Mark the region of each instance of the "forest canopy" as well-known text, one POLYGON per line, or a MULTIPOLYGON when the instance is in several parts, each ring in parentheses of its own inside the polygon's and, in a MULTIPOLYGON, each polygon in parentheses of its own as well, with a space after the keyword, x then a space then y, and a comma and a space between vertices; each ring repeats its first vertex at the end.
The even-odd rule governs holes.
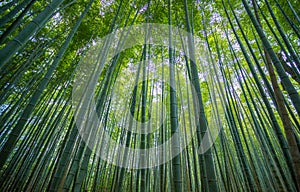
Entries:
POLYGON ((0 191, 203 191, 207 192, 228 191, 300 191, 300 8, 298 0, 197 0, 193 1, 157 0, 5 0, 0 3, 0 191))

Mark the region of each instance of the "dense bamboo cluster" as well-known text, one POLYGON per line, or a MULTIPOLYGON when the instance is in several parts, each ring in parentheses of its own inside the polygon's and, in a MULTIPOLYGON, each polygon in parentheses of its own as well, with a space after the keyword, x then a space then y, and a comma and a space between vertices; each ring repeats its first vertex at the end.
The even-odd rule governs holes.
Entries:
POLYGON ((172 1, 134 0, 130 1, 86 0, 21 0, 5 0, 0 3, 0 191, 197 191, 300 191, 300 185, 300 17, 299 1, 294 0, 260 0, 172 1), (133 26, 140 26, 140 33, 132 34, 133 26), (164 24, 165 28, 155 28, 155 24, 164 24), (143 45, 133 45, 141 39, 143 45), (131 153, 132 149, 141 153, 131 153), (119 33, 118 29, 127 29, 119 33))

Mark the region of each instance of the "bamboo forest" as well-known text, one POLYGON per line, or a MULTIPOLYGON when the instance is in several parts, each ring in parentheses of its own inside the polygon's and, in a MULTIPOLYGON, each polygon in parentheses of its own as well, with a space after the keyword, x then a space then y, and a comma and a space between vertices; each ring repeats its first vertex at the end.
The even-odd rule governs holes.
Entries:
POLYGON ((238 192, 243 191, 260 192, 300 192, 300 2, 296 0, 0 0, 0 192, 78 191, 105 192, 157 191, 168 192, 238 192))

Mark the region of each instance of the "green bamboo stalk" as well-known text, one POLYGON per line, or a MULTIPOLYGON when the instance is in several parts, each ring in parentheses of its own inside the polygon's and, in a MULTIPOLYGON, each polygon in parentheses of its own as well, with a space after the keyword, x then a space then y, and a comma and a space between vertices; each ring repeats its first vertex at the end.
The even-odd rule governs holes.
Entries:
POLYGON ((251 11, 249 6, 246 0, 242 0, 244 6, 256 30, 261 39, 262 42, 265 48, 270 56, 273 63, 281 80, 287 91, 298 114, 300 117, 300 98, 298 93, 291 82, 290 81, 283 68, 280 62, 280 61, 274 51, 266 36, 255 17, 251 11))
MULTIPOLYGON (((173 53, 172 46, 173 42, 172 35, 172 21, 171 4, 171 0, 169 0, 168 3, 168 12, 169 18, 168 16, 169 28, 169 38, 168 36, 169 42, 169 64, 170 86, 170 109, 171 129, 171 133, 172 135, 177 134, 179 134, 178 119, 178 111, 177 107, 178 107, 176 92, 175 73, 175 67, 173 53)), ((181 159, 180 155, 176 155, 172 160, 172 170, 174 186, 174 191, 179 192, 183 190, 182 186, 181 159)), ((175 141, 172 146, 172 151, 177 151, 179 147, 180 149, 179 136, 175 141)))
MULTIPOLYGON (((89 4, 79 18, 76 23, 72 30, 69 34, 66 40, 62 46, 55 59, 51 65, 43 79, 40 83, 38 88, 35 92, 30 99, 30 103, 28 104, 26 108, 23 112, 21 117, 17 124, 13 129, 9 136, 9 137, 1 151, 0 166, 2 168, 9 156, 9 155, 13 149, 17 141, 20 136, 23 127, 29 118, 34 108, 38 102, 41 95, 44 90, 49 82, 52 75, 68 47, 73 37, 81 23, 83 19, 90 7, 93 1, 94 0, 91 0, 89 4)), ((1 55, 2 51, 0 54, 1 55)))
POLYGON ((0 58, 2 58, 0 61, 0 68, 1 70, 13 56, 16 52, 17 52, 27 43, 31 36, 35 34, 36 32, 42 28, 49 19, 52 14, 55 11, 56 7, 57 9, 62 2, 63 1, 57 0, 53 0, 48 6, 31 21, 19 34, 2 49, 0 51, 0 58))

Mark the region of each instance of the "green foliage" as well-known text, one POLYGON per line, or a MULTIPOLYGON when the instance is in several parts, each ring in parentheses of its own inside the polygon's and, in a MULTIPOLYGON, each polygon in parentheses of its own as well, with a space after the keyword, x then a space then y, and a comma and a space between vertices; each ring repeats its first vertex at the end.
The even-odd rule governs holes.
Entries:
MULTIPOLYGON (((170 1, 76 0, 61 0, 21 1, 0 1, 0 184, 0 191, 209 191, 299 191, 300 166, 299 153, 300 134, 299 109, 300 45, 300 19, 299 1, 295 0, 262 0, 170 1), (202 42, 195 42, 191 39, 185 39, 180 51, 154 45, 138 45, 122 51, 110 60, 104 59, 106 52, 117 49, 109 47, 99 48, 95 46, 96 42, 117 29, 147 22, 152 23, 168 24, 190 32, 202 42), (99 125, 92 124, 87 113, 82 116, 82 123, 87 130, 85 136, 96 139, 98 145, 91 148, 82 135, 75 121, 76 109, 72 108, 72 89, 76 86, 75 75, 80 74, 82 79, 88 78, 88 69, 79 68, 80 62, 87 57, 91 68, 96 66, 94 61, 96 57, 103 58, 103 72, 96 79, 94 98, 96 105, 97 116, 100 120, 99 125), (164 158, 183 142, 189 143, 185 149, 171 161, 158 166, 140 169, 130 169, 113 165, 101 159, 98 152, 106 150, 124 162, 131 158, 143 161, 164 158), (171 138, 177 130, 181 135, 165 152, 155 157, 144 156, 130 157, 125 151, 117 151, 111 142, 105 144, 103 133, 107 133, 115 143, 135 149, 157 147, 171 138), (194 46, 200 46, 205 53, 205 59, 195 63, 185 56, 194 52, 194 46), (205 153, 198 153, 206 132, 212 133, 208 143, 215 142, 205 153), (142 126, 157 127, 152 133, 142 134, 128 129, 142 129, 142 126), (94 47, 95 54, 90 56, 88 50, 94 47), (186 138, 195 130, 192 141, 186 138), (217 130, 221 132, 216 139, 213 132, 217 130), (269 64, 277 70, 271 74, 269 64), (285 122, 291 125, 288 130, 285 122), (280 102, 277 95, 283 97, 280 102), (98 146, 107 146, 104 150, 98 146), (284 118, 281 111, 286 112, 284 118), (275 84, 280 84, 276 90, 275 84), (169 85, 175 85, 173 90, 169 85), (138 124, 150 121, 144 125, 138 124)), ((179 36, 171 35, 164 38, 173 40, 179 36)), ((84 90, 83 97, 89 97, 88 90, 84 90)))

